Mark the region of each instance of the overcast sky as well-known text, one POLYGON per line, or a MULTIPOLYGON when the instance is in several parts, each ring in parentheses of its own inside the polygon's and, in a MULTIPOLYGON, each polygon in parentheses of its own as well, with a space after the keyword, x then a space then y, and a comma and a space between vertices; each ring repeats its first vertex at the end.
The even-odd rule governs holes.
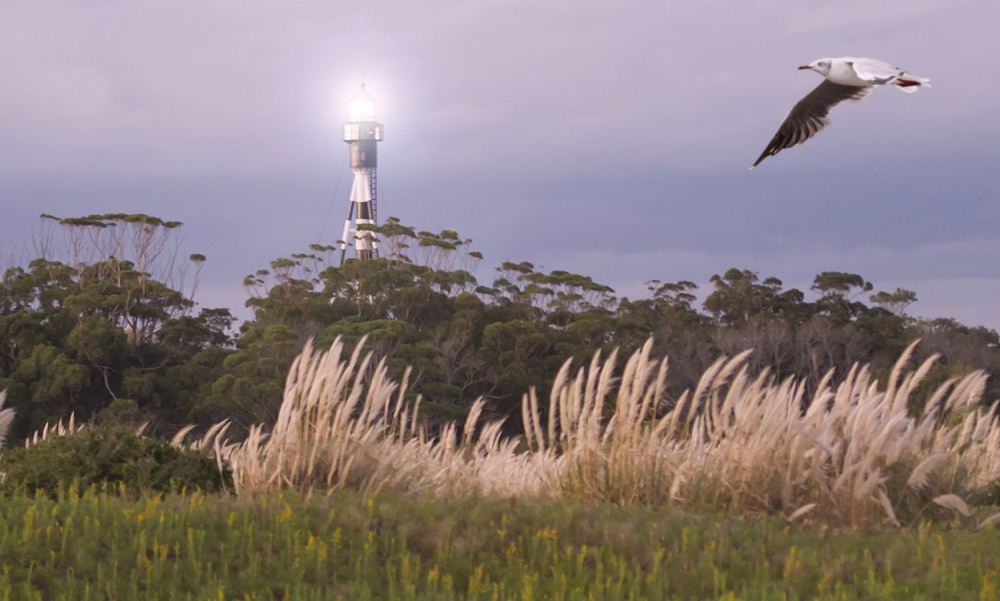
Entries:
POLYGON ((920 299, 909 312, 1000 329, 1000 110, 1000 45, 995 42, 1000 2, 923 0, 686 2, 498 1, 141 0, 99 1, 2 0, 0 15, 0 250, 28 247, 41 212, 65 217, 108 212, 143 212, 184 223, 185 252, 208 255, 199 302, 238 309, 245 299, 243 276, 317 242, 332 244, 341 234, 351 179, 340 128, 363 73, 387 135, 379 148, 380 217, 393 215, 420 229, 456 229, 487 257, 476 276, 489 283, 493 267, 508 259, 582 273, 631 297, 643 295, 645 280, 693 280, 705 288, 711 275, 735 266, 807 290, 817 272, 860 272, 880 290, 912 289, 920 299), (795 67, 826 56, 866 56, 889 61, 933 82, 910 96, 888 88, 834 110, 832 125, 806 144, 773 156, 748 173, 790 106, 820 82, 820 76, 795 67))

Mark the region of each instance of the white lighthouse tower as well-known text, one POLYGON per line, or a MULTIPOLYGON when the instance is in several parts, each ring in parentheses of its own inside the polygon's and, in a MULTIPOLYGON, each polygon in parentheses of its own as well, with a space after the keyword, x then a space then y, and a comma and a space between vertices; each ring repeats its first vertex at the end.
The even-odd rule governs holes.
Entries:
POLYGON ((383 126, 375 120, 375 99, 365 88, 365 84, 361 83, 359 92, 354 95, 350 102, 350 121, 343 126, 343 140, 350 145, 350 166, 354 176, 349 199, 350 206, 341 241, 341 264, 345 258, 348 244, 354 246, 356 259, 369 260, 378 257, 377 239, 374 232, 358 228, 363 225, 377 226, 377 143, 383 139, 383 126))

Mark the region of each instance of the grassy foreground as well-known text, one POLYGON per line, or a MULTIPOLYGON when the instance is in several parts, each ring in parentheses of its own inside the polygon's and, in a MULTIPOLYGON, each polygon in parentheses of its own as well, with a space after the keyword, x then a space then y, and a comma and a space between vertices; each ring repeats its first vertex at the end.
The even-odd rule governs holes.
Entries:
POLYGON ((579 505, 567 502, 371 495, 345 490, 307 500, 293 492, 241 498, 197 494, 133 498, 107 493, 71 494, 57 501, 19 496, 0 500, 0 599, 785 599, 997 599, 1000 539, 991 525, 976 533, 964 522, 881 532, 833 531, 825 527, 793 525, 777 518, 685 514, 674 510, 579 505))

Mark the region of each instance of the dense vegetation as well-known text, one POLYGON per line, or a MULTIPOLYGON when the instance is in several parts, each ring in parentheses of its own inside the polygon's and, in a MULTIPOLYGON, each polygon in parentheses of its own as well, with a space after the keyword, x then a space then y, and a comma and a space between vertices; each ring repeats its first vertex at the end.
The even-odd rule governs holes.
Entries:
POLYGON ((373 496, 346 490, 308 500, 289 492, 246 499, 195 494, 135 498, 84 490, 82 496, 73 490, 58 500, 24 497, 0 498, 0 594, 11 599, 576 599, 997 599, 1000 562, 995 551, 1000 541, 992 525, 973 533, 962 521, 887 532, 833 532, 825 527, 790 525, 780 519, 711 514, 696 516, 676 511, 499 500, 373 496))
POLYGON ((232 485, 228 468, 221 469, 214 459, 199 451, 179 448, 141 435, 120 426, 104 426, 49 436, 28 446, 5 449, 0 455, 0 492, 6 495, 18 493, 30 496, 41 494, 54 498, 71 486, 86 488, 93 486, 137 493, 146 492, 171 492, 185 489, 218 492, 232 485))
POLYGON ((17 410, 11 439, 75 413, 86 429, 58 426, 24 449, 12 444, 0 457, 0 593, 6 598, 444 599, 797 598, 996 598, 1000 566, 995 558, 1000 430, 995 413, 975 406, 994 397, 998 334, 945 319, 919 322, 906 315, 913 291, 878 292, 858 274, 822 272, 807 295, 742 269, 715 276, 699 308, 694 284, 649 282, 650 299, 630 300, 583 276, 505 262, 486 286, 471 275, 481 258, 454 232, 416 232, 392 220, 381 228, 382 258, 329 266, 333 248, 317 246, 246 277, 254 317, 233 336, 227 309, 194 309, 201 255, 179 260, 178 224, 143 215, 97 215, 75 220, 44 216, 36 260, 6 269, 0 287, 0 391, 0 436, 17 410), (184 449, 184 429, 168 444, 135 434, 134 425, 148 421, 160 436, 194 422, 210 432, 184 449), (195 489, 235 491, 206 496, 195 489), (590 367, 570 371, 567 359, 590 367))
POLYGON ((111 422, 134 422, 151 418, 163 430, 183 426, 197 411, 215 380, 223 374, 223 362, 231 342, 227 332, 233 321, 227 309, 205 309, 194 315, 193 295, 204 256, 194 255, 182 262, 177 244, 178 224, 143 215, 113 215, 58 220, 44 215, 36 246, 39 256, 26 264, 7 268, 0 283, 0 390, 8 390, 8 405, 18 413, 8 437, 16 440, 74 412, 80 420, 95 418, 111 422), (189 290, 182 292, 186 273, 194 277, 189 290))
MULTIPOLYGON (((881 378, 911 340, 922 338, 913 361, 941 352, 942 358, 925 380, 925 392, 914 395, 917 403, 946 379, 980 369, 996 375, 1000 369, 1000 339, 992 329, 966 327, 950 319, 914 320, 905 311, 917 297, 912 291, 877 292, 861 275, 835 272, 819 273, 810 290, 784 289, 781 281, 736 268, 710 278, 712 287, 699 305, 694 283, 650 281, 648 299, 615 298, 614 291, 580 274, 537 270, 532 263, 504 263, 486 278, 472 276, 482 258, 455 231, 418 232, 391 219, 377 230, 383 240, 379 260, 331 265, 335 249, 312 244, 308 252, 278 259, 245 280, 254 317, 234 333, 228 309, 196 309, 193 300, 204 255, 180 256, 177 234, 180 224, 144 215, 114 214, 65 219, 43 216, 36 259, 6 269, 0 282, 0 389, 8 389, 8 405, 18 412, 9 436, 15 440, 74 412, 79 419, 130 425, 150 420, 152 431, 170 434, 189 422, 205 427, 226 418, 233 421, 231 437, 257 423, 274 423, 288 366, 310 336, 323 348, 340 335, 349 345, 367 335, 367 348, 389 362, 390 375, 399 382, 407 365, 412 367, 409 393, 424 395, 423 412, 432 422, 463 418, 478 397, 486 399, 484 418, 508 417, 507 431, 520 433, 520 396, 535 386, 543 399, 566 358, 588 359, 594 351, 620 347, 624 358, 653 336, 655 356, 670 357, 669 394, 677 397, 719 357, 752 348, 751 372, 769 369, 779 380, 793 375, 815 383, 831 368, 842 378, 854 362, 869 363, 881 378)), ((985 399, 998 397, 997 378, 991 378, 985 399)))

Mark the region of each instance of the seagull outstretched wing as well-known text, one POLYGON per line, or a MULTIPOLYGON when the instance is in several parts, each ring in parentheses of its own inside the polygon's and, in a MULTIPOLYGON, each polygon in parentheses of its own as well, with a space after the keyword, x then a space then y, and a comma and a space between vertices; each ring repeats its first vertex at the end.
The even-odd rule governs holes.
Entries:
POLYGON ((768 156, 772 156, 783 150, 805 142, 829 124, 828 114, 832 108, 845 101, 861 101, 871 93, 872 86, 850 86, 833 83, 825 79, 811 92, 794 105, 782 122, 777 132, 763 152, 750 169, 755 167, 768 156))

